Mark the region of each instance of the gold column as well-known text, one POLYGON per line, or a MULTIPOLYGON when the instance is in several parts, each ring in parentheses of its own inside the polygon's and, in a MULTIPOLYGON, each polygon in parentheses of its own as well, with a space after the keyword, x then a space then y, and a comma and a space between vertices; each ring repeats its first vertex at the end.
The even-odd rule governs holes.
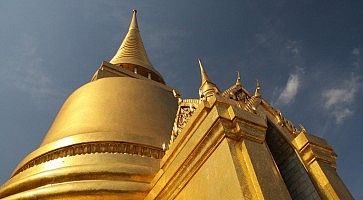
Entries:
POLYGON ((349 191, 346 187, 343 182, 338 175, 336 169, 336 155, 331 146, 327 144, 327 142, 321 138, 311 135, 307 133, 303 129, 298 135, 292 142, 292 143, 297 150, 300 156, 303 161, 305 166, 322 198, 332 200, 341 199, 348 200, 353 198, 349 191))

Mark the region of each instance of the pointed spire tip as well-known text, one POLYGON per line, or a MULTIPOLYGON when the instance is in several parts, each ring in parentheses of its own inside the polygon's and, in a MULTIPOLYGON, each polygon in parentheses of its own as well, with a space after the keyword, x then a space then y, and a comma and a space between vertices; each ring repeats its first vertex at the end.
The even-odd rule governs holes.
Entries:
POLYGON ((136 16, 137 10, 135 9, 132 10, 132 14, 131 21, 129 26, 129 30, 133 29, 138 30, 138 29, 137 14, 136 16))
POLYGON ((198 62, 200 67, 202 67, 202 62, 200 58, 198 58, 198 62))
MULTIPOLYGON (((121 44, 118 50, 114 56, 110 61, 111 64, 124 64, 126 63, 135 65, 141 67, 145 68, 153 72, 162 79, 162 77, 157 70, 154 69, 148 57, 144 46, 142 40, 139 30, 137 20, 136 9, 132 9, 131 18, 128 31, 121 44)), ((133 70, 135 69, 130 69, 133 70)))
POLYGON ((203 66, 202 62, 200 58, 198 58, 198 61, 200 69, 202 81, 202 84, 205 82, 209 81, 208 75, 206 73, 203 66))
POLYGON ((237 85, 241 85, 241 81, 240 72, 239 71, 235 71, 237 72, 237 77, 235 85, 236 84, 237 85))
POLYGON ((261 97, 261 94, 260 87, 261 89, 260 85, 260 81, 259 83, 258 79, 256 79, 256 85, 255 96, 257 97, 261 97))

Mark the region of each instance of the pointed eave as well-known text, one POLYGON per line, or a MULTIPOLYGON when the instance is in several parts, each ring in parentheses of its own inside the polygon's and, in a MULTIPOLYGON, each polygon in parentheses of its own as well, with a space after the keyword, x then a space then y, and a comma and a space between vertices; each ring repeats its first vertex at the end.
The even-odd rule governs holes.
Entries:
POLYGON ((140 66, 145 68, 154 72, 161 77, 160 73, 154 69, 148 57, 142 41, 141 35, 140 35, 136 16, 137 12, 136 10, 133 10, 132 18, 130 24, 128 32, 125 37, 120 47, 115 55, 111 60, 110 63, 115 64, 132 64, 140 66))

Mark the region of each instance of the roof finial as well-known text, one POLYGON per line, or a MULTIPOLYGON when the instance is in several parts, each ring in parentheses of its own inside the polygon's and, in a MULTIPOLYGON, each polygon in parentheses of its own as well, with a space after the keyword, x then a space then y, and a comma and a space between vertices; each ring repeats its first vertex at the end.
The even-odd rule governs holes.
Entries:
POLYGON ((303 125, 301 124, 299 124, 301 131, 300 129, 300 133, 302 133, 306 134, 307 132, 307 131, 303 125))
POLYGON ((205 71, 200 58, 198 58, 198 61, 201 73, 201 78, 202 84, 205 82, 209 81, 209 78, 205 71))
POLYGON ((253 96, 260 97, 261 97, 260 86, 260 84, 258 80, 256 78, 256 86, 255 95, 253 96))
POLYGON ((137 11, 138 10, 133 9, 132 12, 133 12, 132 14, 132 18, 130 23, 129 30, 134 29, 138 30, 137 15, 136 17, 137 11))
POLYGON ((237 77, 235 85, 241 85, 241 80, 240 73, 241 72, 237 71, 237 77))
POLYGON ((211 81, 210 81, 208 76, 204 69, 204 68, 200 59, 198 59, 199 67, 200 67, 201 77, 201 85, 199 90, 199 94, 201 99, 206 99, 209 97, 214 95, 214 94, 219 92, 219 90, 215 84, 211 81))
POLYGON ((257 112, 257 109, 261 102, 262 101, 261 97, 260 88, 260 84, 258 80, 256 80, 256 88, 254 96, 253 96, 247 101, 245 109, 249 111, 251 111, 255 113, 257 112))

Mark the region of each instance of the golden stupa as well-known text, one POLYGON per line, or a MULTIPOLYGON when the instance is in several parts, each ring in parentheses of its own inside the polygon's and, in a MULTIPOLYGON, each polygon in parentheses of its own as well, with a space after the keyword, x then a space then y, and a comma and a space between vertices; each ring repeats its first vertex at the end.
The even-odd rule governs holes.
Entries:
POLYGON ((222 199, 354 199, 336 172, 336 154, 324 139, 309 134, 303 126, 297 128, 278 111, 262 98, 261 87, 258 82, 254 93, 250 93, 241 85, 239 73, 236 83, 223 92, 209 78, 200 59, 199 62, 202 80, 198 99, 183 99, 176 91, 166 85, 161 75, 152 65, 145 50, 139 31, 135 10, 134 9, 129 29, 115 56, 108 62, 104 61, 89 82, 72 93, 64 103, 40 146, 21 161, 13 172, 10 178, 0 189, 0 199, 7 199, 185 199, 189 200, 222 199))

